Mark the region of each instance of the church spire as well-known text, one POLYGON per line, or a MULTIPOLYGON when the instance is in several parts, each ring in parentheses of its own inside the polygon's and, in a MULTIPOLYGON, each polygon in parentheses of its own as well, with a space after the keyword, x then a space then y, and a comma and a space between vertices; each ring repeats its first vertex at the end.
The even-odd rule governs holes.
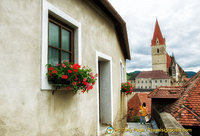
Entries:
POLYGON ((151 46, 154 46, 158 44, 160 45, 164 45, 165 43, 165 38, 163 38, 159 25, 157 20, 156 18, 156 22, 154 32, 153 38, 151 42, 151 46))

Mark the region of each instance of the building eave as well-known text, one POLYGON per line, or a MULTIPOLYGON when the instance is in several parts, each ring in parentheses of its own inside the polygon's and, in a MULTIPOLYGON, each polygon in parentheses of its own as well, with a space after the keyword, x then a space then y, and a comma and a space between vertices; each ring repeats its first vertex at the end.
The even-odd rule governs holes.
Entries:
POLYGON ((127 30, 125 21, 122 18, 118 13, 107 0, 88 0, 90 1, 97 5, 102 11, 103 12, 111 19, 115 26, 116 31, 117 33, 117 37, 119 41, 120 45, 121 48, 125 57, 125 59, 129 59, 130 60, 131 58, 129 45, 128 38, 127 30))

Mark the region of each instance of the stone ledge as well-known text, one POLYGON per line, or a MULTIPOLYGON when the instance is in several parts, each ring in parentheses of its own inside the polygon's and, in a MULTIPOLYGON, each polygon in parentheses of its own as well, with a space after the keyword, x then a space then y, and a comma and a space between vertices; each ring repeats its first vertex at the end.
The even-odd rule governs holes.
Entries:
POLYGON ((169 132, 165 133, 165 131, 163 134, 163 131, 161 135, 176 136, 191 136, 188 132, 184 132, 184 130, 186 130, 171 114, 165 112, 161 112, 163 113, 160 113, 160 117, 162 122, 162 124, 165 130, 169 131, 172 130, 177 132, 169 132))

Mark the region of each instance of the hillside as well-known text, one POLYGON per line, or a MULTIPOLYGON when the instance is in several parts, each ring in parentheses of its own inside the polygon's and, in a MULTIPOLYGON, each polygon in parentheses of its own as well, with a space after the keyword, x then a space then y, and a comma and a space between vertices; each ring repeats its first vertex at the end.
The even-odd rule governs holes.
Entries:
POLYGON ((188 78, 192 78, 196 73, 197 72, 190 71, 186 71, 186 73, 188 77, 188 78))

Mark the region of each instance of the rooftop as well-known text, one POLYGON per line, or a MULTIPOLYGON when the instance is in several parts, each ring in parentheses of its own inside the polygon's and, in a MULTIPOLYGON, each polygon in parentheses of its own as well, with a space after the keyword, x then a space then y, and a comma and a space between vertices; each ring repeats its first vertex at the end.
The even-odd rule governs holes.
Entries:
POLYGON ((170 78, 164 71, 160 70, 156 70, 152 71, 144 71, 140 72, 136 78, 145 78, 160 79, 169 79, 170 78))
POLYGON ((156 89, 148 95, 150 97, 154 99, 155 98, 160 98, 167 99, 165 98, 172 99, 177 99, 176 101, 170 104, 166 104, 165 111, 166 112, 170 113, 181 125, 186 126, 200 126, 200 72, 198 72, 195 76, 188 81, 184 86, 176 87, 161 87, 156 89))

